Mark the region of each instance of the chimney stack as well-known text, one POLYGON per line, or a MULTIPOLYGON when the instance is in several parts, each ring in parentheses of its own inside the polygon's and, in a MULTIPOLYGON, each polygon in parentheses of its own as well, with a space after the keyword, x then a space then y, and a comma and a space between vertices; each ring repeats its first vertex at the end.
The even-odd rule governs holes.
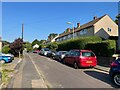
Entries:
POLYGON ((94 16, 93 19, 96 20, 97 18, 97 16, 94 16))
POLYGON ((77 28, 81 27, 80 26, 80 23, 77 23, 77 28))
POLYGON ((66 29, 69 31, 67 32, 70 32, 70 28, 66 29))

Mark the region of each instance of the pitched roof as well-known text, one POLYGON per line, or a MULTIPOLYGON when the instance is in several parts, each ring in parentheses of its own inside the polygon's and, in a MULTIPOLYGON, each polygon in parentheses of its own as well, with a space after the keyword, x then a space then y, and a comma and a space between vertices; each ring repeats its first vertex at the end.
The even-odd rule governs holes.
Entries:
MULTIPOLYGON (((108 14, 106 14, 98 18, 96 18, 96 19, 89 22, 80 26, 80 27, 75 29, 75 33, 76 32, 81 30, 92 26, 105 16, 108 14)), ((61 37, 62 37, 69 34, 73 33, 72 30, 71 32, 63 33, 58 36, 61 37)))

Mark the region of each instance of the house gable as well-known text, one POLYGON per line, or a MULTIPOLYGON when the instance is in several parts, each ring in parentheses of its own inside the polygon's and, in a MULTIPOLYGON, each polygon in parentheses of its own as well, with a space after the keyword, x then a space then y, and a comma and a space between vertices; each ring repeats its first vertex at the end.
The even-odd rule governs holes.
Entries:
POLYGON ((104 16, 104 17, 99 20, 99 21, 94 24, 94 35, 100 36, 105 39, 108 39, 110 35, 111 36, 118 36, 118 25, 107 15, 104 16), (104 32, 105 32, 105 33, 104 34, 104 32))

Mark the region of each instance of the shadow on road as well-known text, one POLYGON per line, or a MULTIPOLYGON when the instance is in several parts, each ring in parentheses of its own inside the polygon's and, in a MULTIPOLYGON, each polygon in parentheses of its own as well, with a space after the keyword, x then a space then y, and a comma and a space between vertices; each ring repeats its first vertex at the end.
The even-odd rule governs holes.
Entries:
POLYGON ((115 88, 120 88, 114 84, 110 79, 108 74, 102 72, 92 71, 84 71, 86 74, 97 79, 102 81, 110 85, 115 88))

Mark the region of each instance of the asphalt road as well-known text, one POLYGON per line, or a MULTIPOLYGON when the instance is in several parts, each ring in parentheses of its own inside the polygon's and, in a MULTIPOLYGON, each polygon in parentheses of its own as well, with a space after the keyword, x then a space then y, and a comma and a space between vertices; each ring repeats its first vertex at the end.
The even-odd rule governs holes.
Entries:
POLYGON ((37 54, 29 53, 25 53, 25 55, 21 66, 19 70, 19 71, 11 82, 9 86, 9 88, 116 88, 116 86, 110 81, 108 73, 101 71, 97 70, 93 68, 74 69, 73 67, 66 65, 63 64, 49 58, 42 56, 41 56, 37 54))

